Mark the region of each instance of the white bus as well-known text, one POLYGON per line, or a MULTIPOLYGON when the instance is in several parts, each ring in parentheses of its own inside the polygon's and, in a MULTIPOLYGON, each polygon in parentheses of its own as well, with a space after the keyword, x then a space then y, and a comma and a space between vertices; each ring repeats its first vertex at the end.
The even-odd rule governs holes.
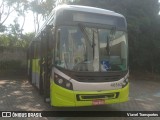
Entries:
POLYGON ((122 15, 108 10, 92 7, 73 5, 60 5, 53 10, 40 31, 37 34, 35 38, 31 43, 28 50, 28 69, 29 79, 34 86, 36 86, 45 99, 49 98, 52 106, 66 107, 71 106, 84 106, 101 105, 117 103, 124 102, 128 100, 129 88, 128 75, 129 77, 128 62, 128 50, 127 27, 126 18, 122 15))

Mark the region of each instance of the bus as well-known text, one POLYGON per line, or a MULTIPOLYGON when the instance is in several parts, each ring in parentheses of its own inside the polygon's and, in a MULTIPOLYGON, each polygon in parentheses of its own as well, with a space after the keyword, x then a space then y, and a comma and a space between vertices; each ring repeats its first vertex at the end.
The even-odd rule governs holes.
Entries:
POLYGON ((103 9, 94 7, 74 5, 60 5, 55 7, 44 24, 36 35, 34 40, 30 44, 28 50, 28 74, 29 80, 38 90, 41 95, 43 95, 45 101, 50 102, 51 106, 60 107, 70 107, 87 106, 102 105, 125 102, 128 101, 129 89, 129 83, 128 79, 129 75, 128 62, 128 49, 127 26, 126 18, 122 15, 113 11, 103 9))

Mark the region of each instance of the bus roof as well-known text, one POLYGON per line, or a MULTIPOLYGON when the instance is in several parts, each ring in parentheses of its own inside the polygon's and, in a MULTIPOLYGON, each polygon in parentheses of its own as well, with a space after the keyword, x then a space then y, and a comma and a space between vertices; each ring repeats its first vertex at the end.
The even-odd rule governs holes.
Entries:
POLYGON ((41 27, 39 31, 36 33, 36 38, 40 33, 40 31, 44 30, 45 26, 49 24, 50 23, 49 20, 51 20, 53 16, 53 14, 54 14, 59 11, 71 10, 76 11, 85 12, 94 13, 108 15, 119 17, 123 17, 124 19, 124 16, 120 14, 113 11, 108 10, 100 8, 92 7, 88 6, 74 5, 69 5, 63 4, 65 5, 60 5, 54 8, 52 12, 50 14, 48 18, 41 27))
POLYGON ((108 10, 100 8, 93 7, 87 6, 73 5, 60 5, 55 8, 56 11, 60 9, 65 10, 71 10, 85 12, 95 13, 99 14, 110 15, 120 17, 124 17, 124 16, 120 14, 113 11, 108 10))

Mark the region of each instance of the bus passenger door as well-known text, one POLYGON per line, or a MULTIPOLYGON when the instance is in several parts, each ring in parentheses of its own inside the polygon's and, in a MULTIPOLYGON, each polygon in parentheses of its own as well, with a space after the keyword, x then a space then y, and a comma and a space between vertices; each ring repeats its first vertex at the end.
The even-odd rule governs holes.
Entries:
POLYGON ((50 33, 51 35, 51 29, 47 27, 41 34, 41 60, 40 75, 40 94, 43 94, 45 102, 46 101, 48 101, 48 99, 50 96, 50 79, 52 59, 52 49, 50 49, 49 42, 51 38, 50 33))

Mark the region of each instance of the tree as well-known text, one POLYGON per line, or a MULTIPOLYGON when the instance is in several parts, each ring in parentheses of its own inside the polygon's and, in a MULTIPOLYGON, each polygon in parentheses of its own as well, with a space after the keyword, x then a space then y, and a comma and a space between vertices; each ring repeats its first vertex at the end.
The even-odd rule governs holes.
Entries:
POLYGON ((9 16, 14 10, 13 7, 12 9, 10 5, 9 5, 7 0, 1 0, 0 3, 0 29, 1 27, 0 31, 3 32, 6 28, 4 24, 8 18, 9 16))
POLYGON ((25 22, 25 12, 28 10, 29 4, 28 0, 1 0, 0 7, 0 28, 1 26, 0 32, 1 32, 5 31, 7 27, 4 25, 6 21, 13 12, 17 12, 18 14, 18 16, 23 16, 23 23, 21 27, 21 35, 22 33, 25 22))
POLYGON ((26 0, 19 0, 16 2, 18 10, 17 8, 16 11, 18 12, 18 16, 22 16, 23 18, 23 22, 21 28, 20 27, 21 33, 20 33, 22 36, 23 28, 25 23, 26 15, 25 13, 29 10, 29 2, 26 0))
POLYGON ((10 48, 14 48, 15 47, 26 48, 24 49, 28 48, 29 44, 31 41, 32 40, 34 39, 34 33, 29 33, 22 35, 22 37, 21 38, 17 38, 17 37, 11 34, 4 34, 0 35, 0 46, 1 46, 8 48, 6 47, 10 48))
POLYGON ((30 4, 30 9, 33 13, 34 21, 35 29, 35 33, 39 30, 40 26, 40 23, 44 20, 46 20, 49 14, 52 10, 54 6, 54 2, 56 1, 52 0, 40 0, 42 1, 33 0, 30 4))

